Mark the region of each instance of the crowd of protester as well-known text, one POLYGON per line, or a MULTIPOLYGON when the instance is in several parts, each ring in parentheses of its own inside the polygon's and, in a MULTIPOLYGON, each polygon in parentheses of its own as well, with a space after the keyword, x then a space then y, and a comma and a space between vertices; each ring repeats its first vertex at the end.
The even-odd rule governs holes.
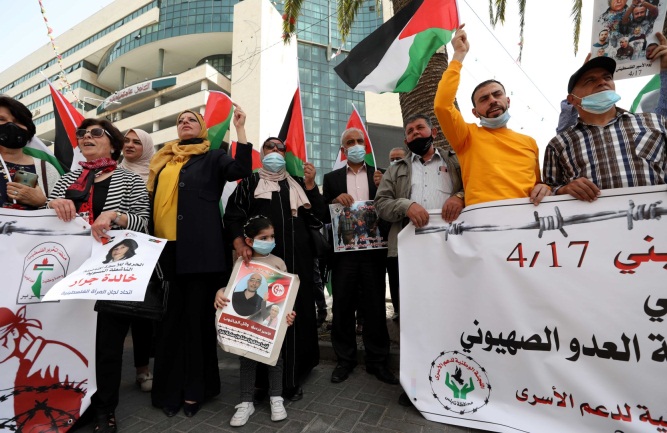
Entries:
MULTIPOLYGON (((304 177, 291 176, 286 169, 286 144, 278 137, 269 137, 260 146, 262 166, 255 174, 251 169, 252 144, 246 141, 244 111, 236 105, 233 121, 238 141, 234 160, 223 150, 212 150, 205 121, 198 112, 187 110, 177 115, 177 138, 155 152, 150 133, 134 128, 123 134, 108 120, 85 119, 75 132, 83 159, 79 168, 60 177, 54 167, 22 152, 36 131, 29 109, 12 98, 0 95, 0 155, 3 161, 0 179, 0 206, 20 210, 53 209, 60 219, 68 222, 80 214, 89 220, 94 241, 102 242, 113 228, 145 232, 168 240, 158 263, 171 287, 165 317, 159 323, 102 312, 97 315, 96 373, 97 389, 91 400, 96 432, 117 432, 115 410, 118 405, 123 346, 128 330, 132 329, 137 386, 151 394, 153 404, 171 418, 182 409, 187 417, 195 416, 203 404, 221 392, 213 316, 230 301, 222 290, 230 276, 233 254, 246 263, 255 259, 300 277, 300 286, 292 312, 286 315, 288 327, 279 362, 272 368, 242 357, 240 402, 229 424, 242 427, 255 410, 254 405, 268 394, 273 422, 287 418, 283 400, 301 400, 309 372, 320 362, 317 331, 327 313, 322 298, 321 268, 330 268, 333 291, 331 338, 337 361, 330 382, 344 382, 358 365, 355 314, 363 311, 364 323, 361 333, 365 349, 366 372, 391 385, 400 382, 390 370, 385 293, 385 269, 389 269, 392 301, 399 318, 397 233, 411 221, 418 228, 429 223, 428 209, 441 209, 444 221, 455 221, 465 206, 499 199, 528 198, 536 205, 548 194, 569 194, 583 201, 594 201, 602 189, 666 184, 667 96, 667 39, 658 33, 660 43, 651 56, 662 64, 660 100, 655 113, 632 114, 616 107, 613 76, 616 62, 608 57, 598 57, 586 63, 569 78, 567 102, 577 113, 548 144, 541 176, 535 139, 508 129, 510 99, 500 81, 485 80, 472 92, 473 114, 481 123, 466 123, 454 104, 462 63, 470 47, 467 35, 461 26, 452 40, 453 56, 436 94, 434 111, 452 150, 434 148, 437 131, 430 116, 420 114, 404 120, 405 147, 391 149, 391 165, 383 172, 365 162, 364 133, 352 127, 342 132, 340 146, 348 161, 344 167, 325 174, 322 189, 315 183, 315 166, 304 163, 304 177), (325 267, 316 261, 308 227, 330 219, 328 205, 338 204, 348 208, 356 201, 374 202, 381 234, 388 242, 388 249, 364 249, 331 255, 325 267), (221 217, 218 202, 226 183, 240 180, 221 217), (603 146, 608 157, 587 158, 603 146), (153 371, 148 368, 151 347, 155 355, 153 371)), ((275 315, 265 318, 269 326, 275 315)))

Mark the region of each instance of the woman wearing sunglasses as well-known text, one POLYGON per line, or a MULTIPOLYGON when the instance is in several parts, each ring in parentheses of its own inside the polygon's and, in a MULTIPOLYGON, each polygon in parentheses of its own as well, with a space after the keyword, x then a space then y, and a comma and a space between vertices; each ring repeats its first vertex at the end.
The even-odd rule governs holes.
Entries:
POLYGON ((235 104, 233 121, 238 137, 236 156, 233 160, 224 150, 211 150, 206 124, 200 114, 190 110, 180 113, 176 118, 178 139, 167 143, 153 157, 149 166, 148 188, 151 192, 152 208, 150 227, 151 233, 168 240, 159 261, 170 284, 167 310, 159 326, 156 341, 152 403, 170 417, 176 415, 182 406, 184 415, 191 417, 197 413, 204 402, 220 393, 220 381, 217 357, 216 329, 213 325, 215 310, 212 302, 218 289, 226 284, 229 274, 227 244, 224 240, 219 203, 225 184, 251 174, 251 144, 247 144, 245 133, 245 113, 235 104))
POLYGON ((301 385, 304 378, 319 361, 316 319, 314 305, 314 263, 307 222, 311 214, 321 220, 327 210, 315 181, 315 169, 312 163, 304 162, 304 178, 290 176, 286 170, 286 145, 280 138, 269 137, 261 147, 262 168, 240 182, 228 201, 224 216, 224 223, 237 253, 246 263, 251 259, 252 249, 244 242, 243 227, 249 218, 259 215, 265 215, 272 221, 275 229, 275 246, 272 252, 286 263, 288 272, 298 274, 300 279, 300 285, 294 306, 297 318, 287 332, 283 346, 284 378, 283 395, 290 400, 299 400, 303 395, 301 385))
MULTIPOLYGON (((109 237, 106 233, 112 229, 124 229, 145 232, 149 214, 149 201, 145 184, 140 176, 117 166, 124 140, 123 135, 108 120, 85 119, 76 132, 78 147, 86 162, 79 162, 81 168, 65 175, 55 184, 46 207, 54 209, 61 220, 69 221, 82 212, 90 224, 93 237, 97 242, 109 237)), ((116 433, 115 410, 118 404, 123 345, 131 319, 116 314, 99 312, 97 316, 96 365, 97 391, 91 398, 96 418, 95 433, 116 433)))
POLYGON ((50 163, 33 157, 24 152, 25 147, 35 134, 36 130, 30 110, 20 102, 8 96, 0 96, 0 156, 5 163, 0 165, 0 207, 24 210, 33 210, 37 209, 45 204, 47 195, 60 176, 57 169, 50 163))

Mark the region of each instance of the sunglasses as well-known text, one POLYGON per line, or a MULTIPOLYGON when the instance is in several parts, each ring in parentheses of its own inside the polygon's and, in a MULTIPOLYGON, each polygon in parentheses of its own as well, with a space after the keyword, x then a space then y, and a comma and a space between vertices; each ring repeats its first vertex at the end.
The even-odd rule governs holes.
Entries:
POLYGON ((275 147, 278 151, 282 152, 286 152, 286 148, 285 144, 281 143, 277 143, 269 141, 269 142, 264 143, 263 147, 267 150, 273 150, 275 147))
POLYGON ((76 135, 77 139, 83 139, 88 132, 93 138, 98 138, 102 137, 105 133, 110 137, 112 136, 103 128, 98 128, 100 127, 96 128, 93 128, 89 130, 83 129, 77 129, 76 131, 76 135))

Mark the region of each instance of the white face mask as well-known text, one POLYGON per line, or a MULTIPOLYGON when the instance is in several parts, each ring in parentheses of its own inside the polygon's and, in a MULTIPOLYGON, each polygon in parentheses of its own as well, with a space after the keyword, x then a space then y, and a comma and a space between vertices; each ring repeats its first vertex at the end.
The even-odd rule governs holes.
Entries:
POLYGON ((346 154, 348 160, 354 164, 362 163, 366 154, 366 150, 364 145, 355 145, 347 149, 346 154))
POLYGON ((497 129, 505 126, 508 122, 510 118, 509 107, 499 116, 495 118, 487 118, 480 115, 480 122, 481 126, 492 129, 497 129))
POLYGON ((610 110, 621 98, 614 90, 606 90, 581 98, 573 94, 571 95, 581 100, 580 105, 584 111, 594 114, 603 114, 610 110))

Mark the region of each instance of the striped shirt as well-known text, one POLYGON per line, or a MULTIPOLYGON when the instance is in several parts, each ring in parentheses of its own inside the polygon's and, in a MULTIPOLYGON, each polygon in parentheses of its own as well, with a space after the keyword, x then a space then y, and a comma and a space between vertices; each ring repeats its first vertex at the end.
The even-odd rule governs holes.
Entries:
POLYGON ((544 182, 553 188, 555 192, 561 187, 578 178, 588 178, 601 189, 667 184, 667 155, 666 151, 667 133, 667 117, 652 113, 633 114, 617 109, 616 117, 604 126, 587 125, 580 120, 575 125, 565 130, 550 141, 546 149, 543 170, 544 182))
MULTIPOLYGON (((140 176, 120 167, 113 171, 110 184, 103 211, 116 211, 127 215, 128 221, 127 230, 131 230, 145 233, 146 231, 149 214, 149 205, 148 193, 144 182, 140 176)), ((78 170, 68 173, 61 177, 53 188, 49 197, 49 201, 59 198, 65 198, 65 192, 69 186, 73 184, 81 174, 82 168, 78 170)), ((121 228, 112 223, 112 229, 119 229, 121 228)))

